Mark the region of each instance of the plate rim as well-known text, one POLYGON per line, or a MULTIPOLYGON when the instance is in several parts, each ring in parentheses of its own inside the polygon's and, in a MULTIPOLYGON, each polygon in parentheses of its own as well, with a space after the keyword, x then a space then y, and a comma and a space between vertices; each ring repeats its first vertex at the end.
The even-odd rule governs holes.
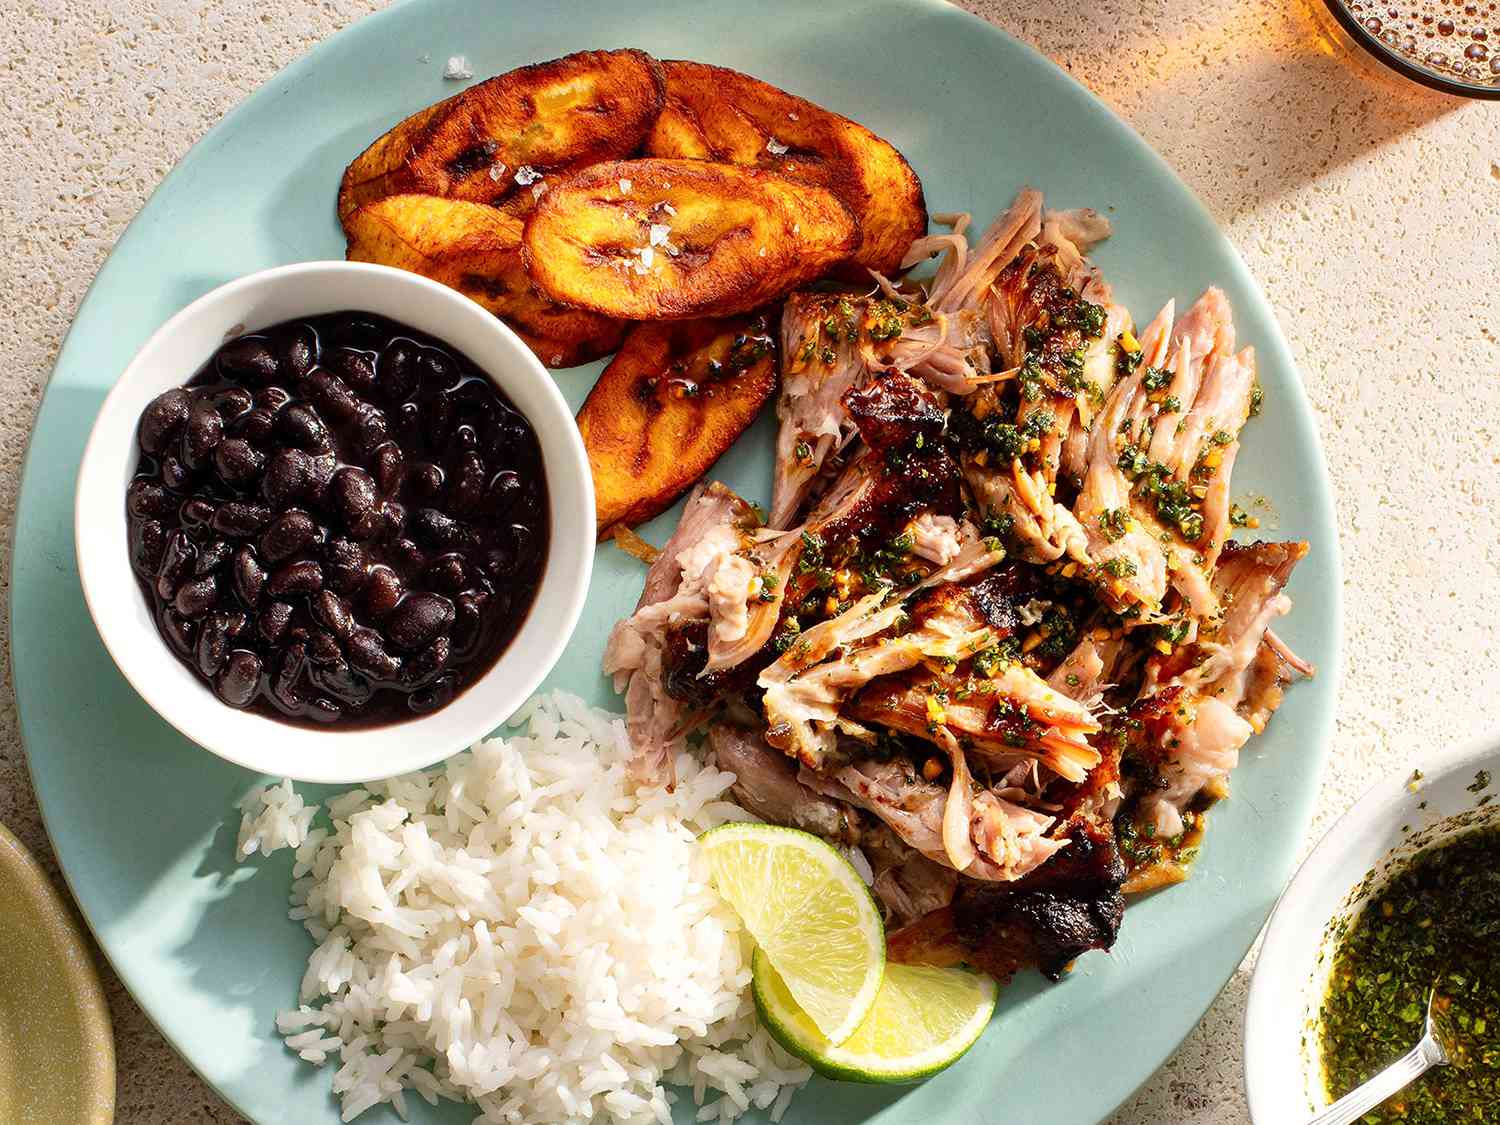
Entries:
POLYGON ((0 869, 14 879, 21 892, 40 917, 41 928, 37 936, 43 939, 51 957, 60 963, 60 992, 67 996, 69 1005, 79 1016, 81 1071, 85 1076, 83 1093, 88 1105, 89 1117, 77 1125, 109 1125, 114 1120, 116 1104, 116 1056, 110 1012, 89 943, 70 906, 38 860, 14 833, 0 822, 0 869))
MULTIPOLYGON (((1325 536, 1317 545, 1334 597, 1323 609, 1328 657, 1318 668, 1317 678, 1325 684, 1326 705, 1304 718, 1301 729, 1310 755, 1316 757, 1307 786, 1290 796, 1298 841, 1306 837, 1334 738, 1344 663, 1343 570, 1334 491, 1318 422, 1295 357, 1270 300, 1214 216, 1172 166, 1109 104, 1037 47, 949 0, 888 0, 894 4, 962 20, 979 35, 986 35, 1043 63, 1099 116, 1135 156, 1178 190, 1181 206, 1216 239, 1238 286, 1254 294, 1273 329, 1268 339, 1256 341, 1291 375, 1277 393, 1291 393, 1294 414, 1306 425, 1315 471, 1309 484, 1326 520, 1325 536)), ((331 44, 373 35, 400 12, 439 0, 395 0, 393 4, 357 19, 323 39, 260 83, 190 146, 150 192, 109 251, 78 302, 51 368, 28 433, 17 490, 16 519, 10 527, 10 594, 5 608, 14 621, 16 550, 20 508, 37 458, 37 422, 53 390, 55 377, 75 346, 74 332, 79 318, 119 251, 141 236, 141 219, 164 188, 180 174, 184 166, 217 143, 276 88, 311 73, 331 44)), ((1279 892, 1268 903, 1255 933, 1237 946, 1237 959, 1213 994, 1190 1009, 1194 1018, 1146 1073, 1112 1100, 1105 1117, 1115 1112, 1149 1082, 1195 1030, 1259 938, 1298 868, 1295 850, 1286 859, 1279 892)), ((224 1101, 253 1122, 258 1118, 197 1065, 177 1037, 167 1031, 137 992, 133 972, 121 967, 99 936, 87 906, 75 892, 71 873, 57 856, 70 897, 108 963, 155 1028, 190 1068, 224 1101)), ((20 737, 30 770, 34 752, 28 709, 22 704, 13 627, 8 639, 20 737)), ((45 831, 56 855, 56 839, 49 811, 37 786, 36 799, 45 831)), ((1244 1087, 1244 1052, 1237 1066, 1239 1086, 1244 1087)))

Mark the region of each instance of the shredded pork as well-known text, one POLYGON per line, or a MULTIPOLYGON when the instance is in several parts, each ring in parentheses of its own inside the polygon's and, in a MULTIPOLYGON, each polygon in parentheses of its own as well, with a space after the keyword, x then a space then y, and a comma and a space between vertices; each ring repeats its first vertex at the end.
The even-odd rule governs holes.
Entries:
POLYGON ((1181 878, 1209 807, 1224 795, 1245 743, 1266 725, 1292 682, 1313 672, 1270 627, 1292 607, 1286 588, 1306 543, 1235 543, 1232 474, 1258 399, 1255 351, 1238 345, 1228 297, 1210 288, 1180 315, 1171 301, 1140 331, 1089 254, 1111 233, 1095 210, 1048 210, 1029 188, 970 245, 967 215, 939 217, 952 229, 914 241, 903 266, 937 262, 928 281, 877 279, 869 293, 823 290, 791 295, 783 309, 780 425, 768 523, 721 484, 699 489, 649 572, 637 611, 614 629, 604 663, 624 697, 640 776, 660 780, 687 733, 699 727, 748 812, 862 850, 892 926, 891 954, 945 965, 967 960, 1003 978, 1029 963, 1054 976, 1077 954, 1112 943, 1129 891, 1181 878))

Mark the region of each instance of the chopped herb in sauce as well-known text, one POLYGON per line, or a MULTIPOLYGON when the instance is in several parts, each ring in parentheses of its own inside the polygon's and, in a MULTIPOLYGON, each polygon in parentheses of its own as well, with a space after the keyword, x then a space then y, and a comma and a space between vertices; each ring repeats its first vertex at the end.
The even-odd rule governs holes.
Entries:
POLYGON ((1165 388, 1173 377, 1169 369, 1148 366, 1142 376, 1142 386, 1150 393, 1165 388))
POLYGON ((1098 517, 1098 523, 1106 539, 1112 542, 1122 538, 1128 528, 1129 514, 1123 509, 1113 508, 1101 511, 1098 517))

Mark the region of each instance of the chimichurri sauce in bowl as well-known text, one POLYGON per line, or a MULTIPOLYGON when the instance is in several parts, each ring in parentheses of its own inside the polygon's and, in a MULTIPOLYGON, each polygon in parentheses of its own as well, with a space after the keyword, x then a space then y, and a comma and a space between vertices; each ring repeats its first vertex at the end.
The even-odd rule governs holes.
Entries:
POLYGON ((1437 984, 1436 1010, 1455 1048, 1453 1065, 1435 1068, 1360 1120, 1369 1125, 1451 1125, 1462 1122, 1500 1122, 1500 828, 1482 828, 1422 851, 1382 887, 1339 939, 1318 1026, 1329 1099, 1340 1097, 1406 1053, 1422 1036, 1428 992, 1437 984))

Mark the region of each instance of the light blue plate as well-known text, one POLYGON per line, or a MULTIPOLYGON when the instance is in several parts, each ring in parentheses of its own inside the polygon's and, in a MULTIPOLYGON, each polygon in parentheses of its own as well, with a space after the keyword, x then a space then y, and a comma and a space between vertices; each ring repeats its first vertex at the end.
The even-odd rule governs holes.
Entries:
MULTIPOLYGON (((1304 537, 1314 545, 1291 585, 1298 606, 1281 631, 1322 673, 1294 690, 1266 736, 1251 744, 1190 884, 1134 904, 1114 953, 1088 955, 1058 987, 1030 975, 1008 988, 989 1032, 962 1062, 919 1088, 882 1090, 817 1082, 797 1098, 789 1122, 1090 1123, 1109 1113, 1159 1065, 1204 1011, 1251 943, 1288 874, 1308 816, 1333 715, 1339 634, 1337 539, 1315 429, 1289 352, 1255 283, 1203 210, 1156 156, 1100 103, 1039 55, 953 7, 916 0, 778 0, 749 7, 705 0, 599 5, 414 0, 357 24, 272 79, 189 153, 126 232, 89 293, 63 349, 31 442, 18 516, 13 577, 13 672, 35 784, 62 865, 90 923, 121 977, 174 1044, 236 1106, 258 1122, 336 1123, 328 1073, 300 1063, 273 1035, 273 1012, 294 1002, 309 940, 285 915, 289 859, 235 866, 230 806, 256 779, 185 742, 133 693, 106 655, 86 614, 73 561, 72 492, 82 444, 106 391, 151 330, 218 283, 270 265, 343 254, 333 203, 341 168, 374 137, 406 114, 454 91, 439 75, 445 57, 462 52, 481 76, 588 47, 638 46, 663 57, 690 57, 743 69, 858 119, 899 145, 922 176, 932 210, 971 210, 981 226, 1027 181, 1043 189, 1053 205, 1106 207, 1118 231, 1097 258, 1141 323, 1170 296, 1189 301, 1211 282, 1229 291, 1242 339, 1257 346, 1267 402, 1236 468, 1237 493, 1267 493, 1281 515, 1272 535, 1304 537)), ((642 573, 636 563, 604 547, 577 638, 549 683, 611 705, 598 665, 607 627, 635 601, 642 573)), ((767 498, 771 428, 765 419, 716 470, 749 498, 767 498)), ((557 376, 575 406, 592 384, 597 366, 557 376)), ((454 1107, 429 1114, 419 1101, 419 1121, 467 1121, 454 1107)), ((675 511, 644 530, 659 543, 675 521, 675 511)), ((384 1109, 360 1119, 373 1125, 397 1119, 384 1109)))

